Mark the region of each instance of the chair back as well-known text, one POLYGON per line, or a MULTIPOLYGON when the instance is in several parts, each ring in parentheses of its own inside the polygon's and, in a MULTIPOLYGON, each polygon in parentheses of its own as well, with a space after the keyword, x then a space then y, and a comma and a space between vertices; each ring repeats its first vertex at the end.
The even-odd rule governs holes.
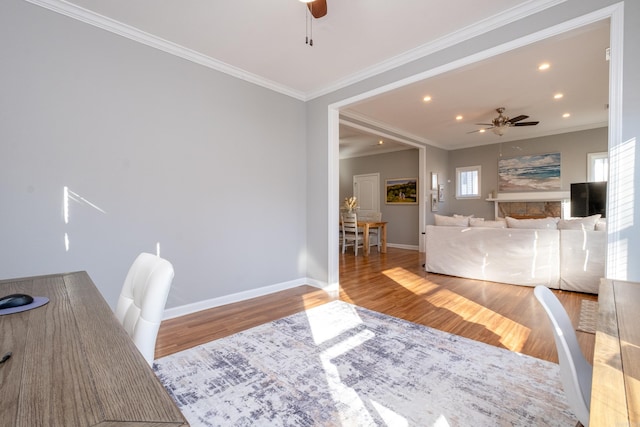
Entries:
POLYGON ((382 221, 382 213, 380 212, 373 212, 371 215, 372 222, 373 221, 378 222, 382 221))
POLYGON ((589 427, 590 404, 592 379, 592 367, 584 357, 581 350, 571 321, 566 311, 556 296, 546 286, 536 286, 534 293, 551 321, 558 354, 562 384, 569 404, 582 426, 589 427))
POLYGON ((151 365, 154 359, 155 346, 157 335, 163 315, 166 302, 174 275, 173 265, 168 261, 155 255, 147 253, 141 253, 132 264, 125 279, 115 312, 116 316, 147 361, 151 365))
POLYGON ((344 213, 342 216, 343 233, 348 234, 353 234, 358 235, 357 219, 357 215, 354 213, 344 213))

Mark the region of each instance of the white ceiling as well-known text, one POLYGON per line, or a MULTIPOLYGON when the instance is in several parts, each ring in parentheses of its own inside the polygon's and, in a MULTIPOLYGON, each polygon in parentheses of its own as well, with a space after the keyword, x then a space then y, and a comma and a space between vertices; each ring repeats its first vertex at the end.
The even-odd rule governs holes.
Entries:
MULTIPOLYGON (((305 101, 316 97, 554 5, 563 0, 459 0, 446 2, 437 0, 328 0, 328 14, 312 22, 313 48, 305 44, 307 12, 304 4, 297 0, 28 0, 40 5, 289 95, 305 101)), ((488 122, 497 115, 494 108, 507 107, 506 115, 512 117, 523 114, 541 122, 539 126, 511 128, 501 141, 607 125, 608 66, 604 59, 604 50, 608 45, 608 26, 607 22, 527 47, 367 100, 344 111, 346 119, 390 130, 404 139, 451 149, 497 142, 499 137, 492 134, 466 133, 479 128, 473 123, 488 122), (553 65, 546 74, 539 73, 535 67, 542 60, 549 60, 553 65), (561 101, 553 102, 550 97, 556 90, 566 93, 561 101), (566 110, 572 114, 570 120, 561 120, 557 116, 566 110), (434 98, 426 105, 421 100, 426 93, 434 98), (465 117, 461 123, 451 119, 458 113, 465 117)), ((406 147, 356 127, 341 125, 341 156, 355 155, 364 149, 389 150, 406 147), (376 144, 381 138, 386 142, 381 147, 376 144)))
POLYGON ((607 126, 608 120, 608 94, 609 64, 606 58, 606 50, 609 45, 609 20, 598 22, 453 71, 442 74, 363 101, 342 111, 343 125, 341 132, 341 153, 343 157, 404 147, 391 143, 391 147, 377 145, 381 135, 369 134, 345 126, 345 119, 397 131, 408 140, 421 142, 447 149, 455 149, 510 141, 607 126), (537 126, 511 127, 503 137, 489 131, 484 133, 474 132, 484 127, 476 123, 488 123, 499 114, 494 110, 499 107, 506 107, 505 116, 529 115, 524 121, 540 121, 537 126), (538 71, 538 65, 545 62, 551 65, 547 71, 538 71), (427 103, 421 101, 426 94, 433 98, 427 103), (556 93, 564 94, 560 100, 553 99, 556 93), (562 118, 564 113, 569 113, 570 117, 562 118), (459 114, 463 120, 455 120, 459 114))

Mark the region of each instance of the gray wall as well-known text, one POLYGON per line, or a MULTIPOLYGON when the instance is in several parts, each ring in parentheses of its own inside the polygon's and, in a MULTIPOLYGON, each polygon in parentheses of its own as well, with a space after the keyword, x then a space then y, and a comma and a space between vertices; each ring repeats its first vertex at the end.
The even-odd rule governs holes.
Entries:
MULTIPOLYGON (((617 0, 567 0, 549 9, 305 103, 221 74, 20 0, 0 1, 0 93, 0 192, 2 199, 0 238, 0 278, 87 269, 109 303, 114 304, 128 266, 139 251, 154 251, 160 241, 163 255, 172 260, 177 271, 167 307, 259 288, 307 276, 322 283, 337 266, 337 258, 329 259, 328 237, 336 222, 328 208, 329 185, 337 183, 338 170, 330 170, 335 153, 328 149, 328 107, 332 104, 549 27, 612 4, 617 0), (79 199, 71 202, 69 225, 62 218, 62 190, 64 185, 106 212, 102 213, 79 199), (64 233, 69 235, 70 250, 64 250, 64 233), (256 217, 269 226, 253 226, 256 217)), ((640 151, 634 148, 640 130, 640 1, 624 2, 624 47, 622 141, 628 141, 630 165, 621 177, 633 193, 640 184, 640 151)), ((617 231, 626 242, 629 260, 640 258, 640 201, 631 194, 617 231)), ((629 280, 640 280, 640 263, 628 263, 625 273, 629 280)), ((446 164, 432 159, 427 148, 427 173, 446 164)), ((450 192, 441 210, 452 212, 450 192)))
POLYGON ((607 151, 608 141, 608 128, 602 128, 594 129, 551 136, 488 145, 480 147, 449 151, 448 172, 452 178, 448 184, 447 191, 451 195, 451 201, 445 214, 473 214, 477 217, 494 218, 494 203, 485 201, 487 194, 492 191, 497 191, 498 172, 497 167, 500 154, 505 158, 523 155, 561 152, 561 181, 562 190, 569 191, 571 182, 584 182, 587 178, 587 153, 607 151), (481 188, 481 199, 463 200, 455 200, 455 171, 457 167, 482 165, 481 188))
POLYGON ((159 241, 162 255, 173 262, 176 273, 167 308, 302 278, 306 276, 306 231, 305 106, 302 102, 209 69, 20 0, 0 1, 0 196, 0 276, 4 278, 86 269, 108 302, 114 305, 131 262, 140 251, 154 252, 159 241), (77 197, 69 203, 69 224, 63 222, 63 190, 65 186, 104 211, 97 210, 77 197), (65 251, 64 234, 69 237, 69 250, 65 251))
MULTIPOLYGON (((329 227, 333 228, 335 220, 328 208, 328 197, 317 197, 318 193, 330 195, 329 186, 334 182, 329 175, 339 172, 330 169, 328 142, 328 109, 332 105, 414 75, 443 66, 485 50, 499 46, 507 41, 517 39, 617 3, 615 0, 567 0, 541 12, 477 36, 453 46, 438 51, 407 64, 307 102, 307 136, 308 140, 307 163, 309 170, 307 192, 310 196, 307 202, 309 275, 320 280, 333 279, 337 263, 337 259, 329 259, 331 252, 328 246, 329 227)), ((615 179, 626 182, 629 187, 637 188, 640 182, 640 150, 635 149, 635 139, 640 133, 640 77, 640 54, 640 1, 624 1, 624 53, 622 107, 622 141, 628 141, 630 163, 633 167, 624 168, 615 179)), ((626 210, 619 212, 620 226, 615 231, 623 241, 628 260, 640 258, 640 239, 638 239, 640 223, 640 199, 631 196, 626 210)), ((640 263, 627 262, 620 276, 632 280, 640 280, 640 263)), ((453 211, 453 206, 446 206, 446 210, 453 211)))
POLYGON ((344 198, 353 195, 353 176, 362 174, 375 173, 380 173, 380 208, 383 220, 388 222, 387 229, 387 242, 392 245, 402 245, 417 246, 419 241, 419 222, 418 205, 389 205, 385 203, 385 180, 395 178, 418 177, 418 149, 411 149, 402 151, 340 160, 340 195, 339 202, 341 206, 344 198))

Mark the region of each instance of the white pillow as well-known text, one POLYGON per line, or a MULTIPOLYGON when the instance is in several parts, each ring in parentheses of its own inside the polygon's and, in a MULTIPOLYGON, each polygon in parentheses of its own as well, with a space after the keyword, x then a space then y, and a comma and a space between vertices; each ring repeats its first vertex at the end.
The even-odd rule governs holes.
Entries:
POLYGON ((596 224, 600 218, 602 214, 596 214, 591 216, 578 218, 562 219, 558 221, 558 229, 572 229, 592 231, 595 230, 596 224))
POLYGON ((465 217, 452 217, 434 214, 435 220, 435 226, 448 226, 469 227, 469 218, 465 217))
POLYGON ((596 223, 595 227, 595 231, 606 231, 607 229, 607 225, 606 218, 600 218, 596 223))
POLYGON ((536 219, 518 219, 510 217, 506 217, 506 220, 508 228, 529 229, 557 229, 557 223, 558 219, 551 217, 536 219))
POLYGON ((484 218, 471 218, 469 221, 470 226, 473 227, 499 228, 506 228, 507 226, 505 219, 489 220, 484 220, 484 218))
POLYGON ((468 215, 467 216, 458 214, 453 214, 453 217, 458 218, 473 218, 474 216, 474 214, 468 215))

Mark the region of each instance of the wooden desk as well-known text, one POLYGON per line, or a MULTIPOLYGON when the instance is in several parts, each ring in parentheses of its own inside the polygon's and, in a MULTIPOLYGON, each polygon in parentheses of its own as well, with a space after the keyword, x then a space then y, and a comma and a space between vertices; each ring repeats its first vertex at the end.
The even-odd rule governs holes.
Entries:
POLYGON ((367 256, 370 254, 369 239, 369 232, 370 228, 376 228, 380 229, 378 237, 380 240, 380 250, 383 254, 387 252, 386 241, 386 226, 387 222, 380 221, 362 220, 358 220, 357 223, 358 227, 363 227, 363 243, 364 255, 367 256))
POLYGON ((590 426, 594 427, 607 426, 640 426, 640 283, 629 282, 603 279, 599 289, 599 310, 594 355, 593 378, 590 413, 590 426))
POLYGON ((0 357, 10 350, 13 356, 0 366, 0 426, 66 426, 122 425, 133 426, 180 426, 188 424, 114 315, 85 271, 75 273, 7 280, 0 281, 0 295, 19 293, 48 297, 51 301, 44 306, 24 312, 0 316, 0 357))

